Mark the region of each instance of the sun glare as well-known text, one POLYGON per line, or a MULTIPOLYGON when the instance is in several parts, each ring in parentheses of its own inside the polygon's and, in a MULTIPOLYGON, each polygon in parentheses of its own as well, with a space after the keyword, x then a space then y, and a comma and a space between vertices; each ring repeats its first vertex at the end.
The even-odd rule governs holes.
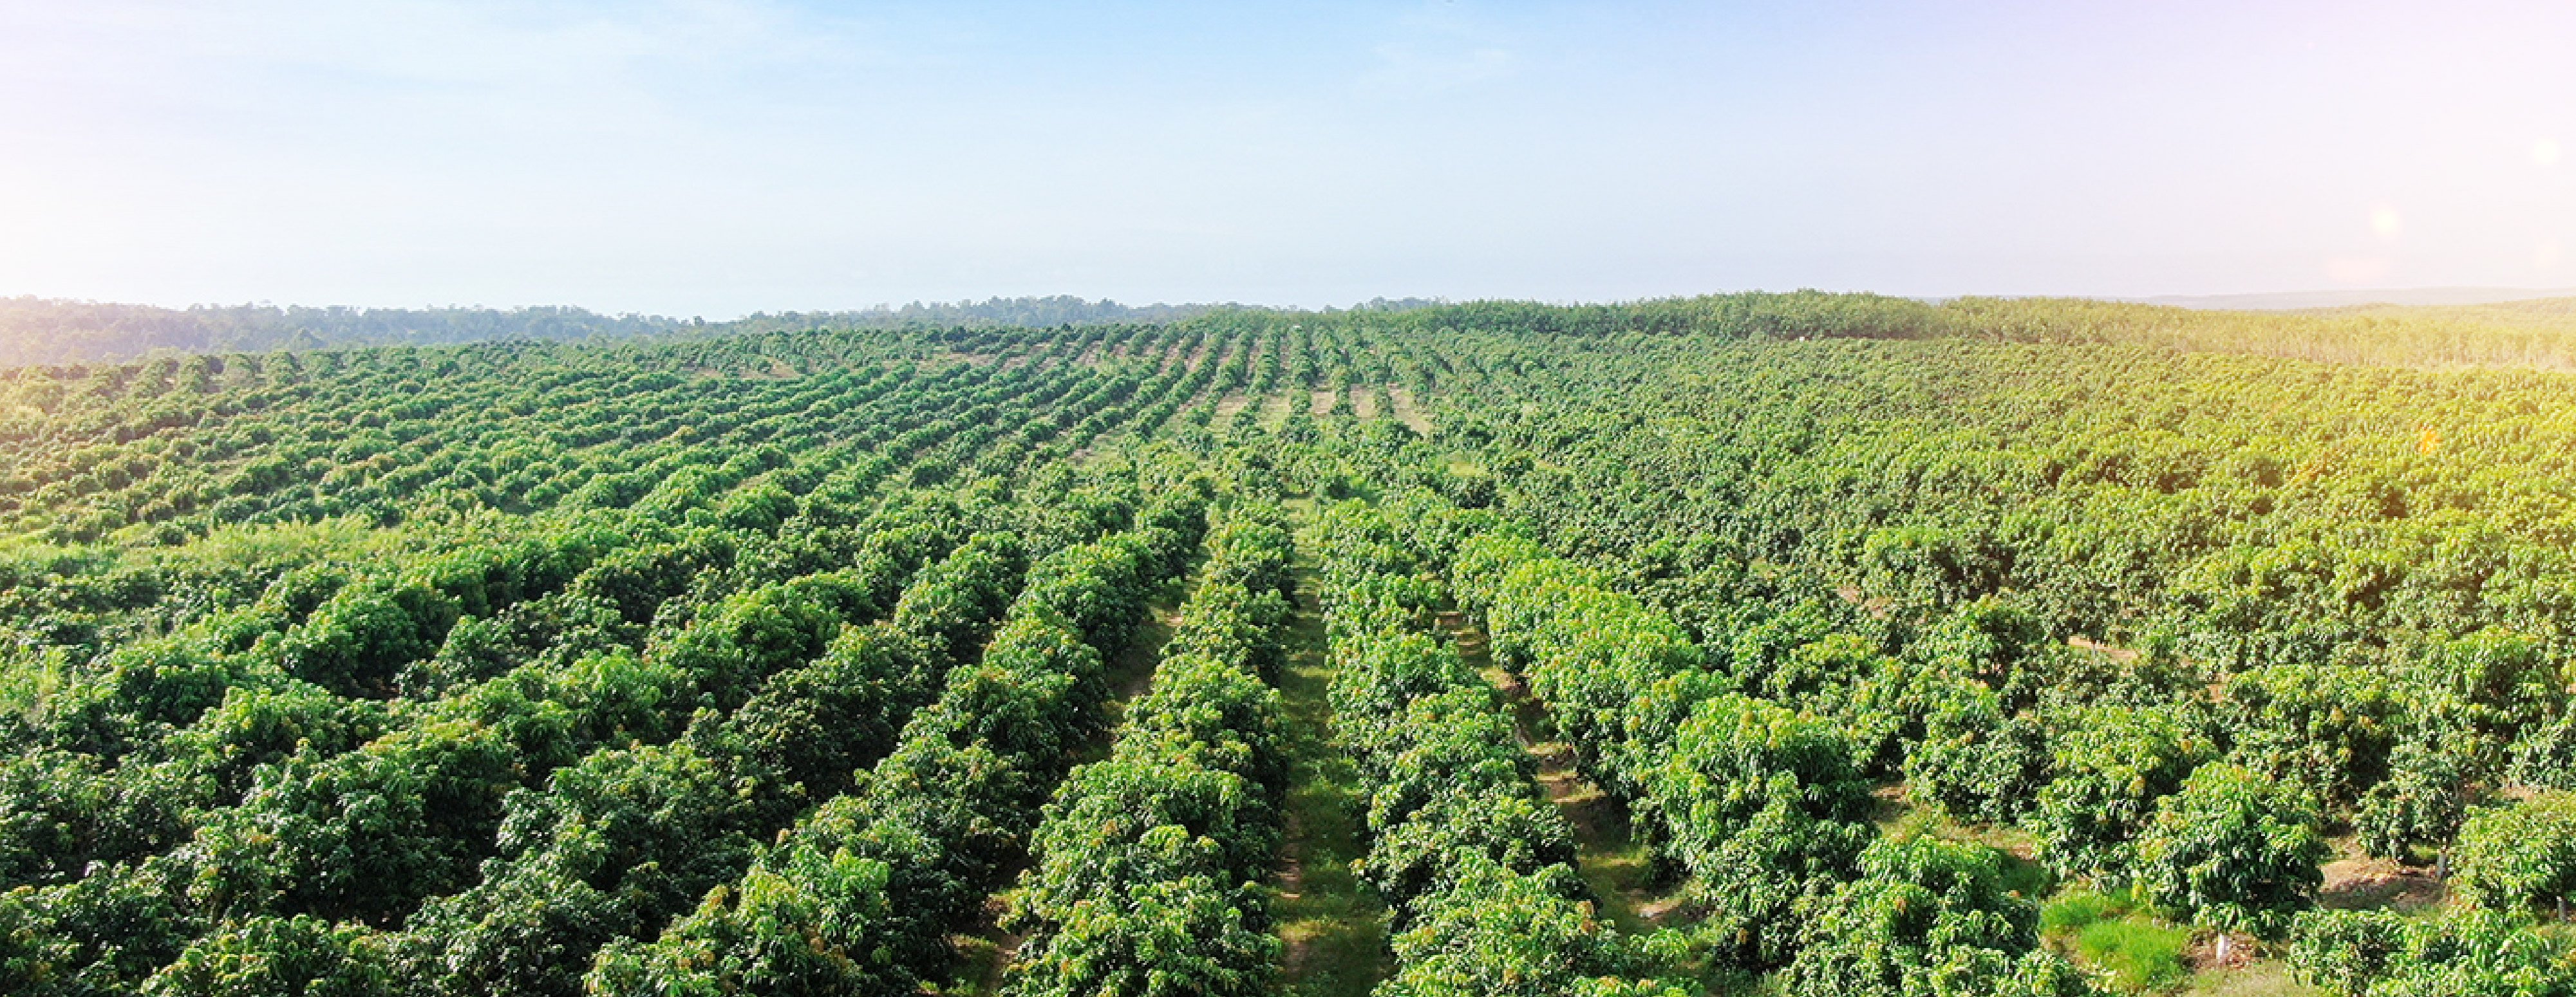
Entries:
POLYGON ((2383 240, 2393 240, 2399 237, 2403 232, 2404 225, 2402 216, 2394 207, 2386 205, 2372 207, 2369 218, 2370 228, 2374 234, 2383 240))

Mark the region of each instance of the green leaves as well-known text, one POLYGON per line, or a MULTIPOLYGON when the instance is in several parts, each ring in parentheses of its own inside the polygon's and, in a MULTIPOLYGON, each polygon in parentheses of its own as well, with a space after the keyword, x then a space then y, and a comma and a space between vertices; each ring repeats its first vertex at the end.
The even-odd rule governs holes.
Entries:
POLYGON ((620 997, 714 997, 742 992, 805 997, 849 994, 890 996, 917 993, 918 983, 875 942, 883 926, 894 917, 886 893, 888 866, 842 852, 826 856, 800 851, 785 873, 756 868, 735 887, 718 887, 697 910, 653 944, 621 941, 602 953, 588 980, 589 992, 620 997))
POLYGON ((467 722, 441 721, 390 734, 359 751, 318 762, 301 757, 264 771, 241 806, 218 814, 200 830, 191 849, 203 865, 187 891, 191 899, 217 914, 296 913, 387 925, 425 897, 453 891, 470 883, 476 863, 491 852, 490 836, 507 794, 520 785, 523 773, 509 744, 492 729, 467 722))
POLYGON ((584 981, 590 992, 610 994, 723 994, 736 992, 905 994, 942 973, 950 956, 945 937, 979 917, 985 898, 1021 851, 1038 807, 1097 718, 1103 656, 1120 648, 1085 643, 1068 612, 1119 640, 1131 633, 1149 587, 1159 580, 1141 537, 1125 534, 1051 554, 1031 569, 1028 582, 979 660, 948 670, 939 700, 912 716, 894 750, 840 795, 805 816, 731 886, 719 886, 696 911, 678 918, 653 941, 623 940, 604 950, 584 981))
POLYGON ((2212 750, 2168 711, 2103 705, 2078 713, 2055 739, 2054 777, 2041 792, 2031 823, 2040 840, 2039 859, 2062 877, 2101 875, 2117 880, 2129 865, 2128 843, 2147 826, 2160 799, 2180 789, 2185 779, 2212 750))
POLYGON ((2211 764, 2196 770, 2176 793, 2159 801, 2154 817, 2135 842, 2132 874, 2140 887, 2159 904, 2191 913, 2196 919, 2222 930, 2270 934, 2285 926, 2290 914, 2312 903, 2324 877, 2317 867, 2331 852, 2314 829, 2317 817, 2296 793, 2260 773, 2231 764, 2211 764))
MULTIPOLYGON (((1462 663, 1455 646, 1425 635, 1420 590, 1403 576, 1387 573, 1421 560, 1398 541, 1390 521, 1353 504, 1329 512, 1318 541, 1336 555, 1324 563, 1330 652, 1337 666, 1330 697, 1367 789, 1371 848, 1356 870, 1395 905, 1397 972, 1376 991, 1383 997, 1425 997, 1449 994, 1647 994, 1658 988, 1624 977, 1635 968, 1627 942, 1599 918, 1571 864, 1574 840, 1562 814, 1536 794, 1529 763, 1494 689, 1462 663)), ((1464 555, 1482 571, 1474 597, 1498 606, 1550 581, 1507 562, 1519 549, 1498 545, 1464 555)), ((1527 635, 1553 631, 1537 603, 1516 601, 1527 635)))
POLYGON ((386 997, 398 992, 387 964, 383 937, 353 925, 338 924, 300 915, 292 918, 257 917, 229 925, 190 944, 177 960, 153 975, 140 992, 153 997, 386 997))
POLYGON ((446 993, 575 993, 589 953, 606 941, 678 915, 708 890, 737 876, 750 860, 754 833, 763 825, 761 804, 777 791, 728 770, 725 760, 683 743, 602 752, 555 773, 544 792, 514 794, 498 835, 502 858, 483 867, 483 882, 457 895, 429 901, 406 924, 406 975, 446 993))
POLYGON ((2275 665, 2235 676, 2228 684, 2222 707, 2226 732, 2235 742, 2234 758, 2290 784, 2322 805, 2348 806, 2388 773, 2389 755, 2396 743, 2402 715, 2410 704, 2417 709, 2432 708, 2431 697, 2420 695, 2407 705, 2400 690, 2374 668, 2298 665, 2275 665))
POLYGON ((2473 903, 2489 909, 2512 912, 2563 900, 2576 893, 2576 795, 2547 791, 2530 799, 2472 813, 2462 828, 2453 861, 2456 888, 2473 903))
POLYGON ((2431 918, 2411 917, 2391 911, 2312 911, 2298 916, 2287 958, 2299 978, 2340 997, 2439 997, 2456 994, 2553 995, 2576 991, 2576 966, 2564 936, 2537 931, 2528 914, 2463 910, 2431 918))
POLYGON ((288 673, 345 695, 387 695, 400 665, 434 654, 460 613, 454 601, 434 588, 422 583, 368 582, 342 589, 319 607, 304 625, 286 633, 275 647, 280 666, 288 673))
POLYGON ((2404 741, 2392 755, 2390 776, 2366 792, 2353 821, 2364 849, 2369 855, 2402 860, 2410 858, 2417 845, 2443 849, 2454 839, 2466 818, 2472 792, 2471 767, 2459 754, 2457 744, 2435 744, 2429 737, 2404 741))
POLYGON ((1923 737, 1906 756, 1903 768, 1909 791, 1916 799, 1937 803, 1958 819, 2000 825, 2014 824, 2035 805, 2049 777, 2051 755, 2048 732, 2042 721, 2030 712, 2005 716, 2001 696, 1981 685, 1966 680, 1935 684, 1926 696, 1937 702, 1925 720, 1923 737))
POLYGON ((1729 694, 1700 702, 1659 769, 1650 774, 1639 810, 1658 822, 1670 839, 1665 850, 1699 877, 1698 894, 1710 908, 1705 930, 1722 952, 1749 965, 1772 966, 1787 962, 1799 945, 1798 906, 1802 900, 1827 894, 1844 878, 1872 831, 1862 822, 1869 792, 1853 773, 1845 740, 1825 723, 1758 699, 1729 694))
POLYGON ((1439 997, 1469 993, 1533 997, 1568 993, 1625 971, 1628 957, 1615 931, 1598 918, 1591 901, 1572 899, 1583 891, 1568 866, 1552 865, 1530 874, 1478 857, 1461 861, 1449 887, 1407 928, 1391 938, 1398 964, 1397 972, 1376 990, 1377 997, 1439 997))
POLYGON ((894 746, 903 719, 930 696, 923 679, 946 673, 925 659, 940 653, 890 626, 847 627, 818 660, 780 672, 723 722, 742 749, 783 782, 802 787, 808 798, 826 798, 846 788, 853 771, 882 757, 894 746))
POLYGON ((1026 997, 1090 997, 1107 993, 1141 997, 1250 997, 1271 992, 1282 942, 1264 928, 1261 891, 1222 883, 1203 874, 1180 878, 1156 877, 1122 879, 1105 894, 1062 910, 1044 945, 1024 951, 1013 972, 1012 993, 1026 997))
POLYGON ((1289 556, 1284 531, 1219 528, 1210 536, 1210 576, 1190 597, 1146 694, 1132 703, 1107 760, 1078 767, 1060 787, 1030 845, 1038 864, 1026 873, 1006 925, 1028 934, 1011 969, 1009 992, 1026 997, 1085 997, 1096 994, 1173 995, 1250 995, 1268 992, 1282 944, 1271 934, 1260 880, 1268 874, 1279 844, 1278 801, 1286 776, 1278 695, 1254 676, 1275 664, 1287 612, 1280 593, 1289 556), (1258 595, 1244 587, 1246 577, 1267 582, 1258 595))
POLYGON ((1950 844, 1927 836, 1888 838, 1871 845, 1859 858, 1859 877, 1813 907, 1802 947, 1785 973, 1790 992, 1821 997, 1966 997, 1973 994, 2089 995, 2093 989, 2070 964, 2037 947, 2038 905, 2005 889, 2000 854, 1983 846, 1950 844))

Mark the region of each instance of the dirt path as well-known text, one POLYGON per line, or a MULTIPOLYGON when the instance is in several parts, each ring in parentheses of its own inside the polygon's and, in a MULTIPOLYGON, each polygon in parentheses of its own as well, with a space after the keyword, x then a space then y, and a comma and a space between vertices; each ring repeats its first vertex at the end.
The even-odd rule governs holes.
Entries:
POLYGON ((1392 386, 1389 390, 1389 398, 1396 418, 1418 434, 1428 437, 1434 432, 1434 425, 1421 410, 1417 400, 1410 388, 1401 386, 1392 386))
POLYGON ((1273 881, 1280 891, 1275 913, 1285 948, 1283 992, 1301 997, 1365 997, 1391 970, 1383 905, 1356 879, 1350 864, 1362 856, 1357 776, 1334 734, 1327 693, 1332 676, 1310 565, 1299 565, 1298 616, 1290 637, 1290 656, 1280 682, 1291 734, 1292 772, 1286 807, 1286 844, 1282 866, 1273 881))
POLYGON ((2323 865, 2324 882, 2318 900, 2319 906, 2331 909, 2392 909, 2410 913, 2437 906, 2449 898, 2448 885, 2434 877, 2434 869, 2401 865, 2393 861, 2371 858, 2362 854, 2357 842, 2346 839, 2337 841, 2339 856, 2323 865))
POLYGON ((1441 613, 1437 625, 1454 639, 1464 659, 1505 695, 1513 715, 1516 737, 1537 763, 1537 783, 1549 800, 1558 806, 1574 830, 1578 852, 1578 873, 1601 901, 1603 910, 1622 933, 1636 935, 1653 931, 1678 909, 1678 890, 1657 890, 1648 848, 1634 840, 1626 810, 1580 774, 1573 745, 1553 738, 1553 727, 1545 711, 1516 677, 1493 664, 1485 635, 1459 613, 1441 613))

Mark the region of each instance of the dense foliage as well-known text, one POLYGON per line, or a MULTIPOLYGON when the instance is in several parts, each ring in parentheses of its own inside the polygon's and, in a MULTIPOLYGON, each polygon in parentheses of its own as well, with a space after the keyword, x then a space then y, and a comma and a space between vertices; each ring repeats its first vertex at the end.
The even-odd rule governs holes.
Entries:
POLYGON ((1441 599, 1436 583, 1418 574, 1422 559, 1384 518, 1358 506, 1343 506, 1327 517, 1318 537, 1325 581, 1323 601, 1336 670, 1331 699, 1368 788, 1366 823, 1371 843, 1361 871, 1397 909, 1393 941, 1399 969, 1377 992, 1387 997, 1474 993, 1545 995, 1614 988, 1636 961, 1622 938, 1596 915, 1593 901, 1570 867, 1575 849, 1563 816, 1541 801, 1495 690, 1463 663, 1454 645, 1431 635, 1426 615, 1441 599))
POLYGON ((1496 303, 1301 314, 1219 311, 1158 324, 942 326, 221 354, 0 371, 0 988, 12 993, 893 994, 983 986, 1034 995, 1276 992, 1304 971, 1274 905, 1300 751, 1337 751, 1351 770, 1356 886, 1384 904, 1385 995, 1723 992, 1746 981, 1820 995, 2078 994, 2119 982, 2041 923, 2046 892, 2079 889, 2189 940, 2249 942, 2326 987, 2357 995, 2564 991, 2558 910, 2576 886, 2576 719, 2567 664, 2576 648, 2576 381, 2536 371, 2402 369, 2140 345, 2141 311, 1797 293, 1563 309, 1496 303), (1650 916, 1586 878, 1600 857, 1538 780, 1537 741, 1631 833, 1661 903, 1650 916), (2322 911, 2336 857, 2433 885, 2439 911, 2322 911), (1330 731, 1301 730, 1280 681, 1302 653, 1330 731))
POLYGON ((1279 954, 1258 885, 1273 867, 1280 838, 1278 808, 1285 777, 1279 695, 1263 681, 1275 671, 1290 604, 1279 586, 1291 556, 1290 539, 1277 506, 1264 498, 1235 509, 1207 545, 1206 577, 1184 605, 1147 690, 1129 705, 1108 759, 1078 767, 1058 789, 1030 843, 1035 866, 1024 873, 1017 907, 1003 925, 1023 932, 1010 993, 1025 995, 1224 995, 1267 993, 1279 954))

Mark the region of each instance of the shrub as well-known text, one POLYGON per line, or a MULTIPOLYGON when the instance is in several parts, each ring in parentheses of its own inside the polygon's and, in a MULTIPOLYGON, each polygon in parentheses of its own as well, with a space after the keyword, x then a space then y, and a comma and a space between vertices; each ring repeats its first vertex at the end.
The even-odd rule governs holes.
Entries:
POLYGON ((2453 865, 2456 888, 2472 903, 2493 910, 2512 911, 2563 901, 2576 889, 2576 794, 2548 792, 2523 801, 2482 811, 2468 818, 2460 834, 2453 865))
POLYGON ((2141 888, 2159 904, 2184 911, 2220 930, 2269 933, 2283 926, 2290 912, 2312 903, 2323 878, 2318 865, 2330 851, 2314 830, 2317 816, 2303 806, 2302 797, 2263 774, 2231 764, 2213 764, 2196 771, 2177 793, 2160 801, 2155 817, 2136 842, 2134 874, 2141 888))

